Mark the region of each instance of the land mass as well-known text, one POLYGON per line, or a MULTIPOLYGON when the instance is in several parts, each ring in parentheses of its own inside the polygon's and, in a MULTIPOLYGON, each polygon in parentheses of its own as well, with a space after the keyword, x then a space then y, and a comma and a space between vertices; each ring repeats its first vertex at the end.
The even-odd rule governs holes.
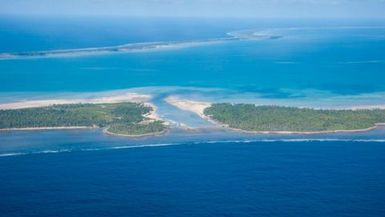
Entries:
POLYGON ((278 39, 283 36, 269 34, 260 32, 259 33, 252 30, 248 30, 246 31, 240 31, 232 32, 228 33, 226 37, 207 39, 184 41, 170 41, 158 42, 136 43, 132 43, 114 46, 101 47, 91 48, 71 49, 57 50, 39 51, 27 52, 5 53, 0 53, 0 59, 21 58, 45 57, 66 56, 74 56, 72 55, 81 56, 103 54, 115 53, 130 52, 135 52, 152 50, 159 49, 166 49, 179 48, 203 45, 209 44, 222 43, 231 41, 248 40, 278 39))
POLYGON ((370 130, 385 123, 385 109, 354 109, 339 110, 321 109, 303 108, 276 106, 257 106, 253 104, 242 104, 216 103, 204 109, 204 115, 208 118, 224 126, 234 129, 242 130, 250 132, 271 133, 320 133, 343 132, 350 132, 370 130))
MULTIPOLYGON (((107 100, 95 99, 73 103, 78 101, 58 101, 63 104, 51 104, 57 102, 52 100, 14 103, 0 105, 0 130, 29 130, 62 129, 103 128, 105 133, 112 135, 127 136, 146 136, 162 134, 168 130, 167 124, 156 115, 156 107, 150 103, 130 102, 118 102, 127 98, 127 96, 107 100)), ((220 126, 236 130, 259 133, 280 133, 284 134, 291 133, 311 134, 318 133, 348 132, 367 131, 385 123, 385 109, 376 108, 342 109, 321 109, 275 106, 257 106, 253 104, 238 104, 201 102, 183 99, 171 95, 164 100, 180 109, 196 113, 201 117, 220 126)))
POLYGON ((166 131, 167 127, 163 121, 155 119, 154 110, 156 109, 149 104, 127 102, 122 103, 106 103, 96 104, 87 103, 55 105, 42 107, 37 107, 16 109, 0 110, 0 130, 35 129, 43 129, 88 128, 104 128, 106 133, 115 135, 134 136, 138 136, 159 134, 166 131))
POLYGON ((282 134, 308 134, 369 131, 385 124, 385 108, 381 106, 358 107, 342 109, 301 108, 297 107, 273 106, 259 106, 252 104, 211 103, 207 102, 182 99, 176 96, 169 96, 166 100, 168 103, 183 110, 193 112, 205 119, 217 125, 217 126, 239 131, 253 133, 282 134))
POLYGON ((107 104, 116 103, 129 102, 133 102, 137 103, 146 102, 150 100, 152 96, 149 95, 127 92, 124 93, 99 97, 81 98, 56 99, 50 99, 30 100, 2 103, 0 105, 0 110, 6 110, 26 108, 43 107, 56 105, 73 104, 103 104, 101 103, 107 104))

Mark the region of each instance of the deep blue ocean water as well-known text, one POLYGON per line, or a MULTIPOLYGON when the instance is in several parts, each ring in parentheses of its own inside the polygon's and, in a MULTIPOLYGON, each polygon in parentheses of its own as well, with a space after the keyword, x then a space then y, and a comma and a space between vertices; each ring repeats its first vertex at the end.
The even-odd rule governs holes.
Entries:
POLYGON ((255 142, 251 143, 230 143, 202 144, 88 152, 79 152, 52 154, 41 154, 4 158, 0 158, 0 205, 1 216, 130 216, 134 217, 163 216, 306 216, 382 217, 385 211, 385 148, 384 143, 326 142, 274 142, 268 143, 255 142))
MULTIPOLYGON (((97 130, 69 131, 0 132, 0 216, 242 216, 340 216, 379 217, 385 214, 385 129, 362 133, 306 136, 248 135, 226 132, 205 131, 196 133, 176 132, 157 138, 131 139, 106 136, 97 130)), ((38 51, 109 46, 140 42, 197 40, 224 37, 228 32, 249 29, 282 35, 278 40, 236 41, 195 47, 104 55, 39 58, 0 59, 0 101, 82 94, 88 92, 138 88, 142 91, 158 94, 154 100, 163 113, 171 112, 170 106, 165 104, 162 97, 175 93, 190 97, 206 97, 210 99, 255 100, 266 102, 287 102, 297 101, 317 106, 318 101, 330 105, 385 104, 385 21, 314 21, 251 20, 137 19, 128 20, 16 18, 2 17, 0 21, 0 53, 38 51)))

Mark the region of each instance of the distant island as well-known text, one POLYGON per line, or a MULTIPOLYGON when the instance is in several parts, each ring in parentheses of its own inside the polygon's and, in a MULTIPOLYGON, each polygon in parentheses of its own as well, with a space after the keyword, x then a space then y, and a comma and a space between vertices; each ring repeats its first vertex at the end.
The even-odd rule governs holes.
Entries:
POLYGON ((0 53, 0 59, 25 58, 49 57, 53 57, 74 56, 83 56, 103 54, 116 53, 133 52, 148 51, 158 49, 171 49, 205 45, 235 41, 246 40, 269 40, 278 39, 282 37, 282 36, 255 30, 244 30, 242 31, 236 31, 227 33, 227 36, 218 38, 205 39, 197 40, 175 41, 148 42, 136 43, 131 43, 120 45, 103 47, 87 48, 73 49, 53 50, 39 51, 6 53, 0 53))
POLYGON ((379 109, 338 110, 324 109, 319 109, 273 106, 257 106, 253 104, 242 104, 216 103, 204 109, 203 113, 207 118, 227 127, 251 132, 270 133, 314 133, 349 132, 371 130, 381 123, 385 124, 385 109, 379 109))
POLYGON ((142 136, 159 134, 168 130, 163 121, 152 118, 151 114, 155 109, 148 105, 141 103, 125 102, 123 103, 86 104, 68 104, 47 106, 43 107, 0 110, 0 130, 22 130, 45 129, 100 128, 104 128, 104 132, 108 134, 124 136, 142 136))

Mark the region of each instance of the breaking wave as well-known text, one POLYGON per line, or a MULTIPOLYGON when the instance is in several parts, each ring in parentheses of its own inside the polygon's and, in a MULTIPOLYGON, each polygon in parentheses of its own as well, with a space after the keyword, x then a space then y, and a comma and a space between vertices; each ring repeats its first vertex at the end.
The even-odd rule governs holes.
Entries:
POLYGON ((27 155, 38 154, 55 154, 62 153, 79 152, 96 151, 117 150, 132 149, 141 148, 162 147, 182 145, 192 145, 215 144, 224 144, 233 143, 238 144, 261 143, 273 143, 280 142, 289 143, 293 143, 316 142, 338 142, 361 143, 385 143, 385 139, 323 139, 307 139, 251 139, 229 140, 223 140, 201 141, 194 142, 174 143, 160 143, 135 145, 119 146, 108 147, 98 148, 70 149, 47 150, 26 152, 19 152, 1 153, 0 157, 11 157, 27 155))

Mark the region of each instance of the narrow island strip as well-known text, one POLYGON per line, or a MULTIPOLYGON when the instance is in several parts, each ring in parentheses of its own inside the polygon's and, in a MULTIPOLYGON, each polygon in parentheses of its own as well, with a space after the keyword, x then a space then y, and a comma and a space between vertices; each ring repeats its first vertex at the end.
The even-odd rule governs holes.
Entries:
POLYGON ((79 129, 86 128, 103 128, 105 133, 111 135, 137 137, 163 134, 168 130, 167 123, 159 119, 155 113, 156 107, 149 103, 120 102, 122 103, 85 103, 69 104, 51 105, 40 107, 5 109, 0 110, 0 131, 21 130, 79 129))
POLYGON ((281 35, 272 34, 271 32, 251 30, 245 30, 243 31, 238 31, 227 33, 225 37, 206 39, 197 40, 175 41, 169 41, 137 43, 131 43, 113 46, 88 48, 72 49, 54 50, 38 51, 26 52, 4 53, 0 53, 0 60, 4 59, 23 58, 61 57, 72 56, 81 56, 98 55, 115 53, 134 52, 138 52, 155 50, 160 49, 169 49, 184 48, 188 47, 208 45, 227 42, 245 40, 269 40, 278 39, 282 37, 281 35))
POLYGON ((385 109, 372 107, 368 108, 340 109, 324 109, 304 108, 277 106, 258 106, 251 104, 212 103, 187 100, 172 96, 165 99, 168 103, 184 110, 194 112, 203 118, 214 123, 218 126, 230 129, 249 133, 272 134, 312 134, 335 133, 344 132, 349 133, 369 131, 385 125, 385 109))
POLYGON ((119 94, 101 97, 81 98, 59 99, 52 99, 30 100, 2 103, 0 105, 0 110, 8 110, 15 109, 30 108, 43 107, 56 105, 75 104, 103 104, 101 103, 108 104, 114 103, 131 102, 140 103, 149 101, 152 96, 148 95, 129 92, 119 94))

